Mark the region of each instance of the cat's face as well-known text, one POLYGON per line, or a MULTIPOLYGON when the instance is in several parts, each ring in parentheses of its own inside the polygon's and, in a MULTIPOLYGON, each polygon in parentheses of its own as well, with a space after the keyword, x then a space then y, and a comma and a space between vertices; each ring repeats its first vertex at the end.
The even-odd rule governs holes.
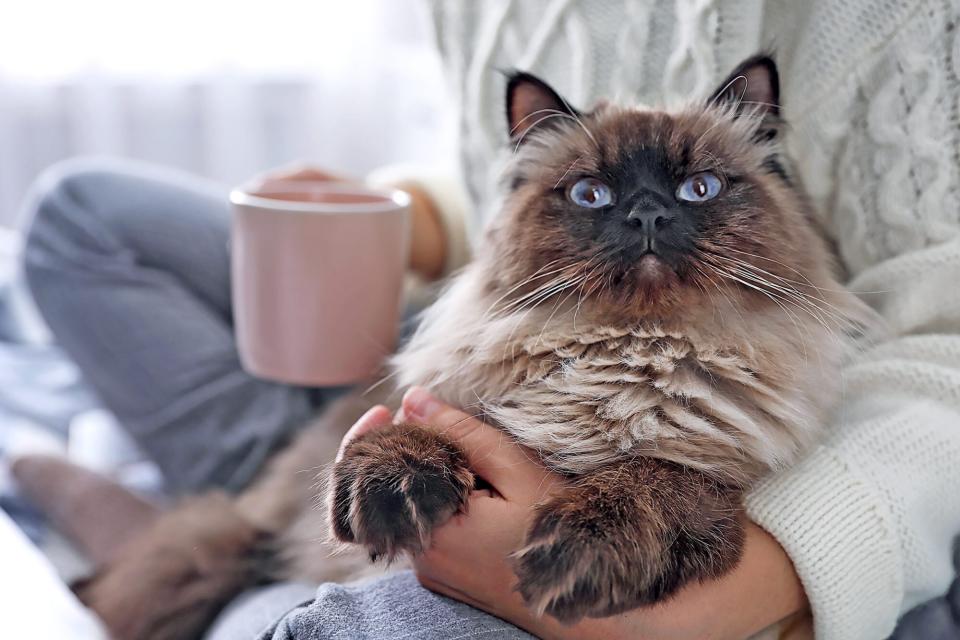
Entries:
POLYGON ((630 318, 664 315, 682 305, 712 303, 714 296, 747 298, 751 305, 778 304, 777 288, 823 278, 828 261, 822 242, 812 228, 804 198, 786 173, 780 157, 777 70, 767 57, 748 60, 706 102, 675 112, 601 104, 588 113, 578 113, 542 82, 524 73, 513 76, 508 88, 508 113, 516 155, 509 172, 510 191, 503 211, 491 231, 493 287, 545 303, 567 295, 579 304, 626 314, 630 318))

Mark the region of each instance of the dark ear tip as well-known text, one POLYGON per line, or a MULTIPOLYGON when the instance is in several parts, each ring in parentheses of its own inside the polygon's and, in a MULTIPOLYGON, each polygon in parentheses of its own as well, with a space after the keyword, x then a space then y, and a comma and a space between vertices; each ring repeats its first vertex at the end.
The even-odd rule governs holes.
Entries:
POLYGON ((522 139, 526 131, 536 126, 551 126, 555 124, 553 117, 543 117, 530 120, 531 116, 550 111, 574 115, 579 114, 555 90, 543 80, 532 74, 524 71, 510 70, 505 73, 507 80, 505 95, 507 121, 509 125, 509 134, 511 138, 522 139))
POLYGON ((553 93, 553 89, 542 80, 533 74, 515 69, 510 69, 501 71, 507 76, 507 92, 508 96, 512 94, 519 85, 524 84, 531 84, 540 89, 546 90, 553 93))
POLYGON ((778 75, 778 70, 775 52, 769 51, 762 51, 746 59, 740 63, 739 68, 743 69, 761 66, 767 69, 773 75, 778 75))
POLYGON ((709 104, 735 103, 739 113, 741 103, 748 104, 763 105, 767 114, 780 115, 780 90, 779 73, 774 55, 768 52, 761 52, 742 61, 713 94, 709 100, 709 104))
POLYGON ((500 71, 505 75, 507 81, 505 95, 508 112, 509 112, 518 88, 522 85, 534 83, 539 83, 538 79, 528 73, 514 69, 505 69, 500 71))
POLYGON ((740 69, 748 69, 760 67, 764 69, 768 77, 770 87, 772 91, 775 102, 779 101, 780 93, 779 70, 776 61, 776 55, 772 52, 762 52, 748 59, 742 63, 740 69))

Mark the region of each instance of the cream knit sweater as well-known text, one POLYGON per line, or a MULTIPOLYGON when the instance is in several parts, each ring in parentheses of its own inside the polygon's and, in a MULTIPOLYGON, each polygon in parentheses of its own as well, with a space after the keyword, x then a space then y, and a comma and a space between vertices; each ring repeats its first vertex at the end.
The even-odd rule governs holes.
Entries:
POLYGON ((520 68, 541 75, 577 106, 588 107, 598 96, 654 104, 703 95, 742 59, 764 48, 775 48, 779 60, 788 143, 849 273, 850 282, 889 322, 890 338, 865 352, 844 374, 844 405, 833 419, 828 440, 798 466, 758 487, 747 500, 749 516, 778 539, 791 557, 811 602, 817 639, 826 640, 876 640, 887 636, 904 610, 945 590, 951 580, 950 541, 960 530, 960 78, 960 1, 951 0, 439 0, 432 4, 438 44, 445 60, 460 115, 462 174, 468 196, 440 178, 421 180, 445 210, 453 248, 451 266, 462 260, 461 217, 475 239, 484 215, 496 209, 498 169, 506 140, 501 69, 520 68))

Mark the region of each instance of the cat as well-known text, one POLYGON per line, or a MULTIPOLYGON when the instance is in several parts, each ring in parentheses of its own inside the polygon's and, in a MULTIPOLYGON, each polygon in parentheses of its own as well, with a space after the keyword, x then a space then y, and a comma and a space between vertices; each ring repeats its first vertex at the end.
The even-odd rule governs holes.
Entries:
MULTIPOLYGON (((535 611, 568 622, 616 613, 663 600, 690 582, 721 576, 735 566, 743 549, 743 493, 766 475, 789 466, 816 442, 841 390, 840 366, 855 336, 872 322, 870 310, 837 282, 829 246, 818 232, 810 203, 785 153, 777 67, 769 55, 748 58, 709 96, 676 111, 601 102, 581 113, 535 75, 511 73, 506 86, 506 111, 512 155, 504 175, 503 205, 479 244, 475 258, 427 311, 416 333, 391 362, 398 389, 416 385, 504 430, 569 482, 536 508, 524 545, 512 558, 524 601, 535 611)), ((314 470, 330 461, 347 423, 377 399, 351 397, 276 456, 254 485, 236 499, 213 495, 192 500, 122 547, 78 592, 121 640, 198 637, 229 599, 248 585, 272 579, 345 580, 373 570, 365 556, 395 559, 427 548, 431 531, 463 508, 470 491, 481 484, 455 444, 415 424, 399 424, 354 439, 329 473, 326 511, 316 510, 314 470), (353 552, 333 556, 317 541, 324 526, 353 552)))
MULTIPOLYGON (((743 493, 766 474, 785 468, 816 442, 841 389, 840 368, 848 335, 869 320, 865 306, 836 282, 828 246, 815 230, 811 206, 783 152, 778 70, 772 58, 761 54, 743 62, 706 101, 673 111, 601 103, 582 114, 537 77, 524 73, 511 74, 507 87, 507 118, 516 152, 506 172, 507 194, 473 261, 426 314, 413 339, 392 361, 401 387, 420 385, 506 431, 570 483, 561 493, 538 505, 524 543, 514 559, 518 588, 528 606, 565 622, 619 613, 669 597, 689 582, 719 577, 736 565, 743 547, 743 493)), ((339 541, 363 546, 374 558, 421 552, 429 545, 430 531, 462 509, 477 480, 455 443, 414 424, 399 424, 352 441, 333 470, 329 503, 332 530, 339 541)))

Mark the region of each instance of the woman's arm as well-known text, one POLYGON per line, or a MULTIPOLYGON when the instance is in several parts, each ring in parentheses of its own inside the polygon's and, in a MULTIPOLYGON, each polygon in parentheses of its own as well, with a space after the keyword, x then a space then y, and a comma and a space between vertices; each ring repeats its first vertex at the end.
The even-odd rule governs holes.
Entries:
POLYGON ((825 214, 823 221, 853 279, 849 285, 880 313, 888 326, 887 336, 860 352, 843 374, 843 402, 827 426, 825 442, 797 466, 764 482, 746 498, 747 514, 776 537, 792 559, 809 597, 818 640, 869 640, 889 636, 902 612, 945 591, 953 577, 950 540, 960 532, 960 266, 960 172, 960 135, 956 113, 945 106, 960 104, 960 88, 949 52, 957 50, 960 7, 955 3, 913 3, 883 14, 883 28, 822 29, 822 25, 840 24, 851 5, 837 0, 778 4, 777 11, 812 15, 814 22, 784 21, 794 33, 782 33, 784 41, 800 41, 787 64, 797 72, 785 75, 790 149, 801 167, 805 184, 825 214))
MULTIPOLYGON (((421 389, 413 389, 404 397, 403 418, 433 428, 457 442, 470 458, 472 468, 494 487, 494 491, 475 491, 471 496, 467 512, 456 517, 436 531, 429 551, 413 560, 419 580, 428 588, 468 603, 510 621, 540 637, 559 640, 600 638, 611 640, 619 638, 696 639, 704 637, 742 639, 805 608, 804 594, 789 559, 774 539, 757 526, 748 523, 744 558, 735 570, 720 580, 690 586, 664 604, 602 619, 588 619, 574 626, 563 626, 549 616, 537 616, 527 609, 514 589, 516 580, 508 557, 521 546, 533 506, 563 480, 545 469, 531 454, 511 441, 505 433, 435 401, 421 389)), ((381 407, 372 410, 358 422, 344 441, 391 422, 390 412, 381 407)))

